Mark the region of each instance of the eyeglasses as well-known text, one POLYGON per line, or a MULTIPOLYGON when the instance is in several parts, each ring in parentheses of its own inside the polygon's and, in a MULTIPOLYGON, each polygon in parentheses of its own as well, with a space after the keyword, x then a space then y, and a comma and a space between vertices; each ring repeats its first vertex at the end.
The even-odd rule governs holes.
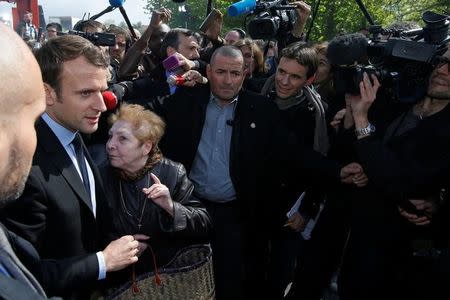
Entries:
POLYGON ((446 57, 442 56, 438 58, 438 62, 436 68, 440 68, 446 64, 447 64, 447 68, 449 73, 450 71, 450 59, 446 57))

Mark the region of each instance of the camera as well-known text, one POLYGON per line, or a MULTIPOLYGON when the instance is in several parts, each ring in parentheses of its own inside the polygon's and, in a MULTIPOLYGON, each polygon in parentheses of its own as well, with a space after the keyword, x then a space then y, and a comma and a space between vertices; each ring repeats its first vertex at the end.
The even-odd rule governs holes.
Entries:
POLYGON ((408 31, 396 30, 384 30, 378 25, 374 25, 369 28, 372 37, 368 40, 361 36, 353 35, 336 38, 330 42, 327 55, 330 62, 334 67, 335 89, 339 93, 359 94, 359 86, 364 72, 376 75, 382 86, 389 90, 394 99, 404 103, 414 103, 425 95, 430 74, 439 61, 440 56, 444 54, 447 49, 447 44, 450 40, 448 33, 450 20, 448 16, 426 11, 422 15, 425 27, 408 31))
POLYGON ((63 35, 67 34, 76 35, 80 36, 92 42, 94 45, 99 46, 110 46, 114 47, 116 43, 116 38, 115 34, 107 33, 101 33, 97 32, 93 33, 74 30, 70 30, 66 33, 60 32, 56 33, 59 35, 63 35))
POLYGON ((231 5, 228 9, 228 15, 232 16, 236 16, 249 13, 255 16, 253 19, 249 21, 247 28, 250 36, 254 39, 273 39, 273 38, 286 36, 292 29, 292 27, 296 20, 297 16, 295 10, 297 6, 289 5, 289 0, 262 1, 264 0, 244 0, 231 5))

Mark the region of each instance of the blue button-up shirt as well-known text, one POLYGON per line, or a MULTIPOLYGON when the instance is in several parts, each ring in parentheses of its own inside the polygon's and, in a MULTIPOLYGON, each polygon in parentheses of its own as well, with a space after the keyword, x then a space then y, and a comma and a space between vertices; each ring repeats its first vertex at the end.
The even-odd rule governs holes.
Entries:
POLYGON ((190 174, 190 178, 194 185, 196 194, 200 197, 215 202, 227 202, 236 199, 236 192, 232 183, 230 173, 230 153, 232 130, 235 109, 237 102, 237 97, 222 108, 217 100, 212 95, 207 106, 205 121, 200 141, 190 174))

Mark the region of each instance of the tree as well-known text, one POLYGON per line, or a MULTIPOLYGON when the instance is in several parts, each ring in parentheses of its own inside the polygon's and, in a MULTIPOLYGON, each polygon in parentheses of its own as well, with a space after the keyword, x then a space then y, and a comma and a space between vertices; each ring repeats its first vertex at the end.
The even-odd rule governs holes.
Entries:
MULTIPOLYGON (((320 0, 317 17, 315 19, 311 33, 310 40, 320 41, 330 39, 339 33, 346 33, 358 31, 362 28, 366 28, 369 24, 355 1, 343 0, 320 0)), ((422 25, 421 18, 422 11, 430 10, 440 13, 445 12, 450 13, 450 1, 446 0, 362 0, 365 6, 376 23, 385 26, 395 21, 415 21, 422 25)), ((173 18, 169 25, 172 27, 187 27, 196 31, 206 15, 206 8, 207 0, 199 1, 195 1, 189 0, 181 4, 186 7, 186 13, 179 10, 180 5, 169 0, 148 0, 147 4, 145 8, 150 13, 154 8, 165 7, 171 9, 173 13, 173 18)), ((223 33, 234 27, 239 27, 244 28, 243 23, 245 16, 232 18, 225 14, 224 19, 223 33)), ((228 6, 236 1, 224 0, 213 0, 213 7, 225 13, 228 6)), ((313 8, 319 0, 307 1, 313 8)), ((308 30, 310 24, 308 24, 304 30, 308 30)))

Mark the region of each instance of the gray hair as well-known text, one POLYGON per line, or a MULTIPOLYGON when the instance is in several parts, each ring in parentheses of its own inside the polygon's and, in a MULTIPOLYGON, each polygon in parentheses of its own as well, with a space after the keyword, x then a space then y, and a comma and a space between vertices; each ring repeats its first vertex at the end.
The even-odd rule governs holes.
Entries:
POLYGON ((232 45, 225 45, 227 46, 223 46, 215 50, 211 57, 210 62, 211 65, 214 64, 215 59, 217 55, 218 55, 230 58, 241 58, 243 61, 243 55, 240 49, 232 45))

